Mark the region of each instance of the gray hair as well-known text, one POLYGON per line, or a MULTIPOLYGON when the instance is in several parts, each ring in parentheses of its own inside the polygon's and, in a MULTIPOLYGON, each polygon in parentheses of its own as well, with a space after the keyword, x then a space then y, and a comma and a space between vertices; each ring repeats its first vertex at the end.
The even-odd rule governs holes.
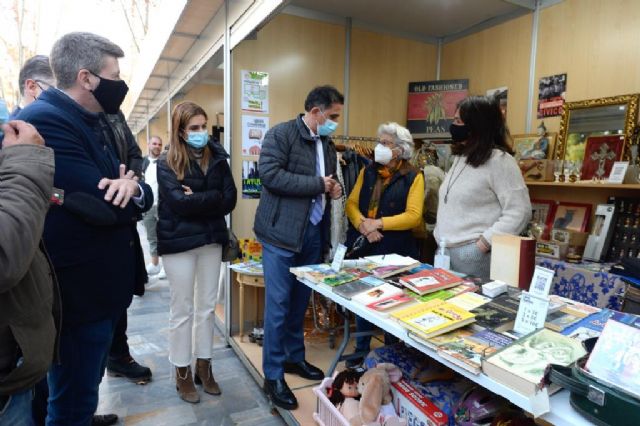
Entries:
POLYGON ((49 63, 49 58, 44 55, 37 55, 28 59, 24 64, 19 73, 19 90, 21 95, 24 95, 25 84, 26 80, 40 80, 49 85, 55 85, 55 81, 52 70, 49 63))
POLYGON ((379 125, 377 133, 379 138, 383 134, 391 135, 394 139, 394 142, 397 147, 401 148, 402 152, 399 157, 406 160, 411 159, 413 155, 414 145, 413 139, 408 129, 395 122, 389 122, 379 125))
POLYGON ((92 33, 84 32, 74 32, 65 35, 55 42, 50 55, 51 65, 57 80, 58 87, 61 89, 67 89, 73 86, 76 82, 78 72, 82 69, 88 70, 98 75, 104 66, 104 56, 110 56, 118 58, 124 57, 124 52, 119 46, 105 38, 92 33))

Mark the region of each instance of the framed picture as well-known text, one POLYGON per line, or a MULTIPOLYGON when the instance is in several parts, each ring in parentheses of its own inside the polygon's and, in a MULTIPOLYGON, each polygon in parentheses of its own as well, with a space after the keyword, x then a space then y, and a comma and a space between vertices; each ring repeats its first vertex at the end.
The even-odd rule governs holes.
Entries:
POLYGON ((587 137, 586 142, 583 163, 581 171, 581 180, 590 180, 594 178, 602 180, 608 177, 615 162, 621 159, 624 146, 624 135, 615 135, 597 136, 587 137))
POLYGON ((556 207, 553 216, 552 229, 571 230, 581 232, 587 232, 587 227, 591 212, 592 206, 591 204, 579 203, 559 202, 556 207))
POLYGON ((550 225, 553 217, 554 210, 556 205, 555 201, 549 200, 539 200, 531 199, 532 213, 532 222, 546 225, 550 225))
POLYGON ((513 142, 513 148, 515 152, 515 156, 516 160, 536 159, 535 160, 549 159, 553 158, 557 133, 548 133, 540 137, 538 134, 525 134, 512 136, 513 142))

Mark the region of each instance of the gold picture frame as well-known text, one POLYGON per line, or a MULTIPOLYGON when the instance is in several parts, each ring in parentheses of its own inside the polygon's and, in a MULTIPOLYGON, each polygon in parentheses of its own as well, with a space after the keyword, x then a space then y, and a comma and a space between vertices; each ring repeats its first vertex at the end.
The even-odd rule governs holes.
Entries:
POLYGON ((544 136, 540 136, 537 134, 527 134, 511 135, 513 152, 516 160, 534 159, 538 160, 549 159, 553 159, 554 157, 557 137, 557 133, 549 132, 544 136), (540 146, 535 146, 543 140, 543 138, 547 138, 547 146, 545 155, 542 157, 540 150, 540 146))
POLYGON ((582 161, 584 157, 584 151, 587 139, 592 136, 619 134, 624 135, 623 159, 630 159, 630 148, 634 129, 638 121, 638 107, 640 100, 640 93, 571 102, 564 103, 558 138, 556 143, 555 158, 560 160, 575 161, 582 161))

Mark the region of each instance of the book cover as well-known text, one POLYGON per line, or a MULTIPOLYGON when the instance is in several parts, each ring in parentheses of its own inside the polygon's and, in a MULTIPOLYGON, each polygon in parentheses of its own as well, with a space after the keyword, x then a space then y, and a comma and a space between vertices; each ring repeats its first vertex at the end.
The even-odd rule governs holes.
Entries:
POLYGON ((387 312, 390 310, 395 309, 409 302, 413 302, 415 300, 413 298, 405 294, 398 294, 377 301, 366 305, 369 308, 378 312, 387 312))
POLYGON ((490 274, 490 279, 501 281, 524 290, 528 290, 533 274, 535 267, 535 250, 536 242, 535 238, 527 237, 522 237, 505 234, 503 235, 496 235, 492 238, 490 274))
POLYGON ((454 342, 464 337, 470 336, 476 333, 469 327, 463 327, 451 331, 447 333, 432 337, 423 341, 427 346, 433 349, 436 349, 442 345, 449 343, 454 342))
POLYGON ((403 290, 387 283, 382 284, 382 285, 375 287, 370 290, 360 293, 352 297, 353 301, 363 304, 365 306, 379 301, 393 296, 403 294, 403 290))
POLYGON ((440 300, 435 300, 425 303, 420 303, 394 312, 390 315, 398 320, 404 326, 419 333, 424 338, 429 338, 436 335, 445 333, 451 330, 462 327, 474 321, 474 315, 456 306, 440 300))
POLYGON ((334 272, 329 264, 316 264, 290 268, 290 272, 299 278, 306 279, 315 283, 322 282, 322 277, 330 275, 335 274, 335 270, 334 272))
POLYGON ((460 277, 444 269, 437 268, 430 270, 423 270, 413 274, 404 276, 400 278, 400 282, 408 288, 421 295, 448 288, 461 284, 463 281, 460 277))
POLYGON ((475 374, 481 373, 481 363, 482 359, 511 344, 514 340, 499 333, 488 330, 483 330, 472 335, 460 336, 458 339, 441 344, 438 348, 438 353, 444 358, 449 360, 455 364, 475 374))
POLYGON ((632 395, 636 398, 640 398, 640 327, 616 321, 612 316, 607 322, 586 364, 586 368, 588 372, 606 384, 620 389, 632 395))
POLYGON ((564 297, 556 295, 550 295, 549 299, 551 303, 564 303, 562 310, 573 315, 585 317, 594 313, 600 312, 600 308, 593 306, 564 297))
POLYGON ((373 263, 377 266, 370 267, 365 271, 379 278, 386 278, 421 266, 420 262, 408 256, 402 256, 395 254, 388 255, 382 255, 365 257, 364 259, 373 263))
POLYGON ((558 332, 561 332, 570 326, 574 325, 584 318, 583 316, 577 316, 567 312, 562 309, 561 310, 548 314, 545 321, 545 327, 558 332))
POLYGON ((322 283, 326 284, 332 287, 338 286, 357 280, 359 277, 359 275, 346 272, 341 272, 332 275, 326 276, 322 279, 322 283))
POLYGON ((514 326, 520 300, 507 294, 496 297, 491 301, 481 306, 470 311, 476 316, 476 326, 499 332, 510 330, 514 326))
POLYGON ((382 284, 373 284, 364 280, 360 279, 360 280, 353 281, 333 288, 332 291, 337 294, 349 300, 354 296, 363 292, 371 289, 382 284))
POLYGON ((465 310, 470 311, 479 307, 491 301, 492 299, 477 293, 467 292, 448 299, 448 302, 460 307, 465 310))
MULTIPOLYGON (((542 379, 546 368, 548 364, 569 365, 586 354, 581 342, 548 329, 542 328, 516 341, 483 360, 482 369, 489 377, 508 386, 524 395, 531 395, 536 393, 538 385, 542 379)), ((549 388, 550 394, 558 388, 549 388)))

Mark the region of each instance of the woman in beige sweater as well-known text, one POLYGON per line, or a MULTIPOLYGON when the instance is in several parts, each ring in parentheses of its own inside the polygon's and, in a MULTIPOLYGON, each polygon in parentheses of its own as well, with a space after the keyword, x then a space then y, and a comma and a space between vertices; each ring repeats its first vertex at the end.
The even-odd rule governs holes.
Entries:
POLYGON ((507 140, 506 126, 498 104, 486 97, 472 96, 460 102, 450 129, 453 141, 452 150, 454 161, 439 190, 439 202, 436 227, 434 233, 437 243, 446 245, 451 261, 451 270, 475 275, 485 280, 489 280, 491 242, 493 234, 520 234, 531 218, 531 205, 527 188, 507 140))

